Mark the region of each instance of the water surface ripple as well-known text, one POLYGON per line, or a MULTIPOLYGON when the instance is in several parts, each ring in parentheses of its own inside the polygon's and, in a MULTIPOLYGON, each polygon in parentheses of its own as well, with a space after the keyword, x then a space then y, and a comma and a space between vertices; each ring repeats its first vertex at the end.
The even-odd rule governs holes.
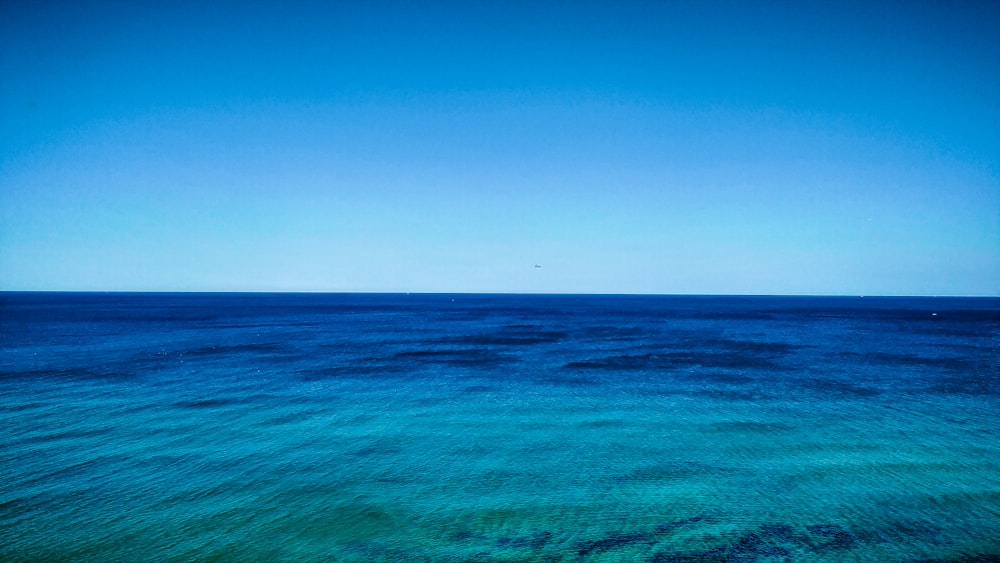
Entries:
POLYGON ((1000 548, 1000 300, 989 298, 831 298, 306 294, 53 294, 0 293, 0 560, 121 561, 175 560, 492 561, 907 561, 998 561, 1000 548))

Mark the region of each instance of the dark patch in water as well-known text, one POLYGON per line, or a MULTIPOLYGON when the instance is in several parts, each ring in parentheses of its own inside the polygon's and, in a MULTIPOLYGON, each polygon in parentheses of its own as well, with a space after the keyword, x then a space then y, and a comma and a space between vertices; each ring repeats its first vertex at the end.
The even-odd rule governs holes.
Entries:
POLYGON ((175 402, 173 406, 181 408, 196 409, 206 409, 224 407, 239 404, 244 401, 235 399, 213 398, 208 399, 200 399, 175 402))
POLYGON ((785 342, 743 340, 719 338, 710 338, 698 342, 703 346, 717 348, 721 348, 735 353, 774 356, 783 356, 805 347, 800 345, 795 345, 785 342))
POLYGON ((472 393, 477 393, 496 392, 501 390, 498 386, 482 385, 471 385, 464 388, 462 391, 472 393))
POLYGON ((734 539, 731 543, 706 550, 679 553, 659 552, 649 560, 653 563, 753 562, 762 559, 790 557, 792 550, 801 551, 805 550, 815 553, 827 553, 831 551, 850 549, 857 544, 855 536, 850 532, 839 525, 831 524, 810 525, 806 527, 807 533, 798 533, 792 525, 780 523, 766 523, 754 530, 745 532, 734 539))
POLYGON ((894 519, 884 524, 880 528, 862 530, 860 535, 855 533, 856 537, 862 538, 867 542, 873 542, 895 544, 906 544, 918 539, 938 544, 947 541, 943 534, 943 529, 941 525, 930 520, 906 518, 902 519, 894 519))
POLYGON ((924 559, 907 561, 907 563, 1000 563, 1000 554, 971 554, 952 559, 924 559))
POLYGON ((32 486, 38 483, 48 483, 59 482, 65 479, 71 479, 85 475, 101 475, 110 468, 127 460, 128 456, 120 455, 110 455, 86 459, 78 463, 57 466, 50 470, 46 469, 35 473, 22 483, 26 486, 32 486))
POLYGON ((467 343, 475 345, 496 345, 511 346, 528 345, 559 342, 566 335, 563 333, 551 333, 547 334, 539 333, 538 334, 529 336, 487 336, 471 337, 467 339, 467 343))
POLYGON ((868 387, 865 387, 834 379, 822 378, 812 378, 799 381, 798 385, 807 389, 821 392, 825 394, 839 396, 872 397, 881 394, 880 390, 868 387))
POLYGON ((929 390, 934 393, 982 396, 995 396, 1000 393, 1000 372, 987 370, 983 372, 965 373, 938 378, 930 385, 929 390))
POLYGON ((11 405, 0 405, 0 412, 8 412, 12 413, 32 410, 43 406, 42 403, 31 402, 33 403, 26 403, 11 405))
MULTIPOLYGON (((954 370, 961 370, 969 368, 969 362, 967 358, 953 357, 933 357, 905 354, 881 353, 873 354, 856 354, 859 358, 869 362, 888 365, 909 366, 927 367, 934 368, 954 370)), ((855 355, 853 354, 846 354, 849 356, 855 355)))
POLYGON ((357 369, 349 368, 345 366, 340 366, 336 367, 331 367, 304 369, 296 370, 296 374, 301 380, 309 382, 321 381, 329 379, 337 379, 343 377, 348 377, 361 375, 357 369))
POLYGON ((433 343, 447 343, 476 346, 524 346, 559 342, 568 335, 562 331, 531 330, 533 331, 504 332, 493 334, 466 335, 442 338, 431 342, 433 343))
POLYGON ((606 341, 634 340, 635 338, 648 333, 648 331, 640 327, 632 326, 591 326, 583 329, 578 333, 587 338, 595 338, 606 341))
POLYGON ((781 540, 761 530, 760 532, 750 532, 740 537, 738 541, 724 549, 724 553, 731 559, 743 559, 763 557, 781 557, 789 555, 789 551, 785 548, 774 543, 781 540))
POLYGON ((609 419, 606 418, 602 419, 588 420, 578 423, 578 426, 592 428, 619 427, 627 424, 624 420, 618 419, 609 419))
POLYGON ((843 549, 847 549, 854 546, 855 542, 854 536, 840 526, 831 524, 806 526, 811 535, 822 538, 822 542, 816 545, 816 550, 843 549))
POLYGON ((260 344, 216 345, 205 346, 184 350, 178 353, 181 355, 202 356, 244 354, 268 354, 283 353, 287 351, 283 346, 273 343, 262 343, 260 344))
POLYGON ((757 391, 737 390, 721 388, 707 388, 705 389, 698 389, 685 392, 687 394, 704 397, 709 397, 715 399, 742 402, 759 400, 764 394, 757 391))
POLYGON ((683 527, 700 522, 706 518, 703 516, 695 516, 688 518, 684 518, 656 525, 650 532, 615 532, 600 539, 584 541, 577 544, 576 549, 577 554, 583 557, 634 545, 656 545, 660 537, 674 532, 683 527))
POLYGON ((743 354, 675 352, 633 355, 616 355, 593 359, 566 363, 564 367, 570 369, 586 369, 620 371, 633 370, 670 370, 695 367, 734 369, 756 369, 774 371, 786 370, 786 367, 776 363, 769 357, 757 356, 743 354))
POLYGON ((799 539, 796 535, 792 526, 785 524, 766 523, 760 526, 760 532, 765 535, 774 539, 787 542, 798 541, 799 539))
POLYGON ((113 427, 101 427, 97 428, 90 428, 70 430, 66 430, 38 436, 31 438, 31 442, 43 442, 63 440, 70 440, 90 438, 104 435, 113 431, 113 427))
POLYGON ((598 379, 582 376, 566 376, 550 375, 542 380, 554 384, 577 387, 584 386, 597 386, 603 383, 598 379))
POLYGON ((599 553, 626 546, 638 544, 652 545, 656 544, 654 535, 650 533, 635 532, 631 533, 616 533, 602 539, 582 542, 577 545, 577 553, 582 556, 599 553))
POLYGON ((707 550, 683 553, 657 553, 650 559, 651 563, 708 563, 751 562, 756 561, 761 558, 784 557, 790 556, 790 551, 777 543, 778 539, 763 531, 749 532, 739 537, 734 543, 707 550))
POLYGON ((644 532, 639 531, 633 532, 615 532, 601 539, 584 541, 577 544, 576 549, 578 555, 583 556, 602 553, 616 549, 636 545, 655 545, 659 540, 660 536, 673 533, 678 529, 704 520, 705 516, 695 516, 657 525, 652 531, 644 532))
POLYGON ((643 369, 651 366, 648 356, 611 356, 593 360, 568 362, 564 366, 565 368, 574 369, 595 369, 612 370, 643 369))
POLYGON ((392 360, 414 361, 412 360, 459 366, 482 367, 501 365, 516 360, 513 357, 490 350, 482 349, 451 348, 447 349, 435 349, 413 350, 401 352, 394 355, 392 360))

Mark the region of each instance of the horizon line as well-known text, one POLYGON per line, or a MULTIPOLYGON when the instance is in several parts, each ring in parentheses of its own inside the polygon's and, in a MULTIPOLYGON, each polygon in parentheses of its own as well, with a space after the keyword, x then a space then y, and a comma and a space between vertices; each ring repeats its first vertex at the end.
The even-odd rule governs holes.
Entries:
POLYGON ((598 296, 617 297, 810 297, 867 298, 1000 298, 1000 293, 995 295, 985 294, 875 294, 819 293, 784 294, 728 293, 681 293, 627 292, 623 293, 603 292, 584 293, 568 292, 435 291, 402 291, 348 290, 335 291, 317 290, 60 290, 40 289, 42 290, 0 290, 0 294, 124 294, 217 295, 405 295, 431 296, 436 295, 499 296, 598 296))

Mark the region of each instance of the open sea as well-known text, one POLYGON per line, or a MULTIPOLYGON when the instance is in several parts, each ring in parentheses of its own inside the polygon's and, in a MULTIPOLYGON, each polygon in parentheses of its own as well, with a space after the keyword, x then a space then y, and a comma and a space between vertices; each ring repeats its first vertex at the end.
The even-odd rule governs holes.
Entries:
POLYGON ((1000 561, 1000 298, 946 298, 320 294, 146 294, 0 293, 0 561, 189 561, 504 562, 1000 561))

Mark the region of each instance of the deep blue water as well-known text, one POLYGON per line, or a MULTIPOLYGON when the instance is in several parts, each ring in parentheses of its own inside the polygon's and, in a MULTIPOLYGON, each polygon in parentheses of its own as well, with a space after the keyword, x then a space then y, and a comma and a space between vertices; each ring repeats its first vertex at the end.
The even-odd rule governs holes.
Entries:
POLYGON ((306 294, 5 294, 0 302, 0 560, 148 561, 152 560, 527 561, 1000 561, 1000 299, 306 294))

